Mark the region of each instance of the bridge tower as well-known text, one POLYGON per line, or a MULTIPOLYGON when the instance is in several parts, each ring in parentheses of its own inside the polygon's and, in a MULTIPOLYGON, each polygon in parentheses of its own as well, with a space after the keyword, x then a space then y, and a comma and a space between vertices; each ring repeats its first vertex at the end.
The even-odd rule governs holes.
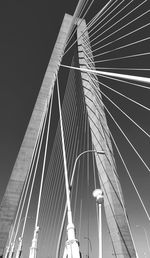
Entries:
MULTIPOLYGON (((105 210, 106 216, 114 251, 115 257, 119 258, 136 257, 136 255, 128 223, 122 194, 118 176, 117 175, 116 168, 110 137, 109 128, 108 128, 101 95, 98 91, 98 83, 94 83, 94 79, 97 80, 96 75, 94 78, 89 74, 84 72, 80 72, 84 95, 84 99, 87 111, 91 132, 93 145, 95 150, 105 152, 104 156, 100 157, 95 154, 100 183, 105 197, 105 210)), ((19 201, 25 181, 29 173, 37 142, 48 105, 53 87, 58 73, 68 36, 74 22, 73 17, 66 14, 62 23, 55 46, 48 65, 43 81, 29 124, 25 135, 17 158, 11 175, 0 207, 0 255, 2 255, 7 241, 8 235, 16 213, 19 201)), ((88 62, 86 52, 90 50, 91 60, 93 60, 88 33, 86 30, 86 24, 84 20, 77 30, 77 37, 78 47, 77 51, 78 55, 78 62, 81 67, 88 67, 88 62)), ((94 61, 93 64, 90 68, 95 70, 94 61)))

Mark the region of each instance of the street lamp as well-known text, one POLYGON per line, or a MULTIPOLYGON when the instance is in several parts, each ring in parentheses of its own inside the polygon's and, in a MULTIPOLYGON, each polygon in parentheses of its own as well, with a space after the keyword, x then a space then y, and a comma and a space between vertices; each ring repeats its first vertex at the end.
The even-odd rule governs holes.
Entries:
POLYGON ((96 203, 98 204, 99 214, 99 258, 102 258, 102 210, 101 212, 102 208, 101 209, 104 199, 104 197, 103 193, 101 189, 95 189, 93 192, 93 197, 97 198, 96 199, 96 203))
MULTIPOLYGON (((98 151, 94 150, 90 149, 92 150, 86 150, 82 152, 77 156, 75 160, 73 169, 71 177, 70 184, 69 183, 70 188, 72 188, 74 177, 77 163, 80 157, 87 153, 94 153, 101 154, 105 154, 105 152, 103 151, 98 151)), ((56 258, 59 258, 60 247, 61 237, 62 239, 63 226, 64 224, 67 211, 67 205, 66 203, 63 216, 61 226, 59 235, 58 240, 56 254, 56 258)))

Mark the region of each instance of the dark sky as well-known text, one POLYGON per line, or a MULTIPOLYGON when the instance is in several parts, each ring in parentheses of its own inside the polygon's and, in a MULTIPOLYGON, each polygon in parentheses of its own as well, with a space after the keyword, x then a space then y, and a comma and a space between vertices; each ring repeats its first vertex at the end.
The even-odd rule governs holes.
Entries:
MULTIPOLYGON (((0 4, 0 122, 0 198, 2 198, 6 185, 15 161, 30 117, 34 106, 39 89, 53 48, 63 17, 65 13, 73 14, 78 0, 57 0, 53 1, 49 0, 36 1, 30 0, 13 1, 13 0, 0 4)), ((142 241, 142 254, 145 250, 148 254, 147 246, 145 244, 145 237, 142 228, 136 228, 136 224, 146 227, 149 233, 150 227, 145 215, 127 178, 123 172, 122 176, 122 182, 125 186, 123 191, 125 194, 125 199, 128 201, 127 206, 131 220, 132 227, 137 245, 142 241)), ((150 212, 149 191, 149 187, 150 177, 139 163, 135 157, 131 158, 131 153, 123 139, 121 138, 120 134, 116 132, 116 136, 119 141, 120 146, 125 150, 125 156, 129 163, 132 173, 147 207, 150 212)), ((138 142, 139 134, 136 129, 131 126, 116 113, 120 121, 125 127, 135 143, 140 148, 141 152, 148 162, 149 159, 149 139, 141 138, 138 142)), ((143 113, 135 108, 135 116, 144 126, 147 131, 150 124, 149 113, 143 113)), ((137 93, 139 98, 144 99, 149 99, 144 91, 143 93, 132 91, 133 95, 137 93)), ((111 125, 112 131, 116 131, 115 127, 111 125)), ((123 170, 119 160, 119 168, 123 170)), ((130 106, 130 112, 134 108, 130 106)))
MULTIPOLYGON (((74 4, 68 5, 69 1, 52 1, 47 1, 14 1, 1 3, 0 14, 0 57, 0 118, 1 116, 0 153, 1 159, 0 166, 1 173, 5 173, 6 179, 6 182, 12 168, 30 117, 39 89, 49 60, 58 32, 65 12, 69 13, 73 13, 77 1, 73 1, 74 4)), ((4 183, 3 184, 0 191, 3 191, 4 183)))

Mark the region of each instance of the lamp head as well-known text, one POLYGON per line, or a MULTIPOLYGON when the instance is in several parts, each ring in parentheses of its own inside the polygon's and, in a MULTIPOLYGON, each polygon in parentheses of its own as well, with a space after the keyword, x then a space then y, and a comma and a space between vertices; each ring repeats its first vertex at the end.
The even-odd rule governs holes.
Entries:
POLYGON ((93 192, 93 197, 95 197, 98 204, 102 204, 104 199, 103 191, 100 189, 95 189, 93 192))

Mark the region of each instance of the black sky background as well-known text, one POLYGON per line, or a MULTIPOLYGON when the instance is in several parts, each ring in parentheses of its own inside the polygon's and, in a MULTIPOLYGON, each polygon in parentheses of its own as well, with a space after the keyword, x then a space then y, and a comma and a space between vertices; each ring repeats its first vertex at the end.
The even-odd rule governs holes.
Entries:
POLYGON ((8 178, 13 167, 16 156, 18 152, 36 100, 52 50, 65 12, 73 14, 77 1, 73 1, 70 5, 68 1, 43 1, 14 1, 1 3, 0 10, 0 91, 0 115, 1 119, 0 150, 0 154, 1 158, 0 167, 1 174, 5 175, 2 181, 2 185, 0 190, 1 196, 5 188, 8 178))

